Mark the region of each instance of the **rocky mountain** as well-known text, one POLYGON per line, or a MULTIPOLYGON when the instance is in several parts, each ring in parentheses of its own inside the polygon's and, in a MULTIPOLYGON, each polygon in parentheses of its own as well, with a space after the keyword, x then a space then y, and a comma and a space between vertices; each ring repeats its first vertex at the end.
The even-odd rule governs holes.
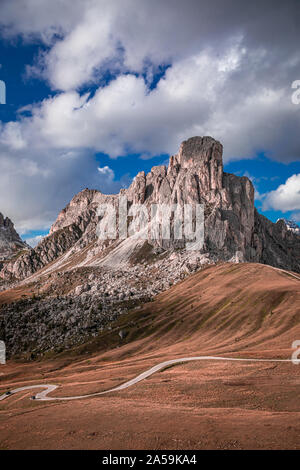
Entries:
POLYGON ((277 220, 277 222, 282 221, 284 222, 288 230, 290 230, 298 235, 300 235, 300 228, 298 224, 294 221, 293 220, 289 220, 282 218, 281 218, 277 220))
MULTIPOLYGON (((144 259, 165 253, 167 257, 180 252, 186 263, 202 265, 203 260, 214 262, 220 260, 241 262, 245 261, 261 263, 300 272, 300 237, 288 228, 284 222, 273 223, 257 212, 254 206, 254 190, 251 181, 246 177, 240 177, 223 171, 222 144, 210 137, 193 137, 182 143, 178 153, 170 158, 168 167, 156 166, 147 174, 139 172, 128 189, 120 191, 120 195, 104 195, 99 191, 86 189, 77 194, 59 215, 49 234, 36 248, 29 251, 16 260, 6 264, 0 273, 2 278, 20 280, 39 272, 44 274, 59 271, 67 271, 75 268, 99 266, 114 269, 119 269, 136 264, 144 259), (204 244, 201 250, 188 252, 185 249, 186 239, 176 240, 172 234, 168 240, 161 235, 156 239, 141 240, 132 235, 123 240, 103 240, 98 238, 96 229, 101 217, 97 215, 98 204, 110 204, 117 210, 120 196, 126 197, 128 211, 135 204, 143 204, 149 211, 152 204, 195 204, 200 203, 204 205, 204 244)), ((134 223, 132 217, 128 217, 128 229, 129 233, 134 223)))
POLYGON ((0 214, 0 263, 11 258, 19 252, 24 249, 28 249, 28 245, 24 242, 22 240, 16 231, 12 222, 7 216, 5 219, 1 212, 0 214))
MULTIPOLYGON (((300 272, 300 236, 289 229, 283 220, 275 224, 257 212, 254 206, 254 190, 250 179, 223 172, 222 145, 210 137, 194 137, 182 143, 177 155, 171 156, 168 167, 156 166, 147 174, 139 172, 129 188, 115 195, 104 195, 99 191, 86 189, 77 194, 58 216, 49 233, 36 248, 28 250, 16 258, 4 263, 0 273, 2 280, 0 296, 0 338, 6 341, 8 358, 15 354, 33 358, 48 351, 59 352, 111 331, 113 321, 133 309, 140 309, 144 302, 152 301, 158 295, 205 266, 221 261, 261 263, 300 272), (204 243, 201 249, 187 251, 185 237, 176 240, 171 229, 169 238, 163 237, 161 231, 157 238, 152 237, 150 221, 146 223, 147 241, 135 236, 134 208, 143 207, 150 211, 152 204, 182 205, 198 203, 204 204, 204 243), (117 210, 126 196, 128 215, 126 221, 127 239, 100 239, 98 228, 106 219, 98 212, 100 203, 117 210)), ((122 341, 123 332, 118 330, 118 340, 122 341)), ((175 224, 175 219, 170 218, 172 229, 175 224)), ((119 231, 121 221, 116 220, 119 231)), ((164 215, 158 214, 159 222, 164 215)))

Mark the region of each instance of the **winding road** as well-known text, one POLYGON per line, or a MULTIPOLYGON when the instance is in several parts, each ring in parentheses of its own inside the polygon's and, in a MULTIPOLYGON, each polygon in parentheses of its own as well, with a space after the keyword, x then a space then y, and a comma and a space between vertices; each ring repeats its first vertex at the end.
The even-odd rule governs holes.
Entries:
POLYGON ((0 401, 5 399, 19 392, 36 389, 45 389, 30 398, 32 399, 42 401, 53 401, 74 400, 98 396, 117 391, 123 390, 132 386, 143 380, 162 369, 175 364, 193 361, 204 360, 229 361, 252 362, 295 363, 290 359, 261 359, 239 358, 235 358, 212 356, 196 356, 194 357, 187 357, 170 360, 162 362, 145 371, 136 377, 116 387, 105 391, 84 395, 65 397, 48 397, 49 394, 58 388, 58 385, 48 384, 29 385, 12 390, 0 396, 0 401))
MULTIPOLYGON (((7 392, 0 396, 0 401, 4 400, 17 393, 28 390, 42 389, 44 390, 31 397, 31 399, 42 401, 56 401, 73 400, 93 397, 103 395, 128 388, 136 384, 150 376, 156 372, 174 364, 193 361, 204 360, 229 361, 252 362, 295 363, 295 360, 289 359, 262 359, 240 358, 236 358, 213 356, 197 356, 193 357, 187 357, 170 360, 162 362, 145 371, 136 377, 118 386, 108 390, 84 395, 65 397, 49 397, 48 395, 59 387, 58 385, 48 384, 31 385, 17 388, 7 392)), ((285 273, 299 280, 300 280, 300 277, 293 273, 282 269, 269 266, 271 269, 285 273)), ((298 362, 300 365, 300 360, 299 358, 298 362)))

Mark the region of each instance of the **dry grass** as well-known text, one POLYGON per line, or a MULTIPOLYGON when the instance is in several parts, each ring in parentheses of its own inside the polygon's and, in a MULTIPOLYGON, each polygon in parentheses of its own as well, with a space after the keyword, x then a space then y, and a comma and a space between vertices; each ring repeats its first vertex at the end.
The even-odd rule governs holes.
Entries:
MULTIPOLYGON (((30 396, 31 392, 12 397, 0 405, 0 442, 2 448, 63 449, 70 448, 99 449, 104 448, 199 449, 268 449, 299 449, 300 417, 300 400, 299 396, 300 368, 292 364, 238 363, 208 361, 181 364, 154 375, 132 388, 105 396, 71 402, 32 402, 22 398, 30 396)), ((156 300, 130 312, 113 325, 113 330, 74 350, 50 360, 26 364, 8 363, 0 376, 0 392, 21 385, 43 382, 61 384, 55 395, 85 394, 107 389, 125 381, 163 360, 192 355, 227 355, 241 357, 290 358, 292 341, 300 338, 300 298, 299 281, 263 265, 252 264, 230 265, 226 264, 207 268, 159 295, 156 300), (121 342, 118 332, 122 328, 129 333, 121 342)))

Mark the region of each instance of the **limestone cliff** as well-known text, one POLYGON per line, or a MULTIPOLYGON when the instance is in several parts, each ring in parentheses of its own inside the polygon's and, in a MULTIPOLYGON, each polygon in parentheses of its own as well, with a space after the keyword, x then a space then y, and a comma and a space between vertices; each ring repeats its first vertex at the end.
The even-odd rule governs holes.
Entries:
MULTIPOLYGON (((200 203, 205 205, 205 242, 201 253, 205 253, 214 260, 228 260, 258 262, 300 272, 300 236, 289 230, 282 221, 273 223, 257 212, 254 206, 254 189, 250 179, 223 172, 222 145, 211 137, 192 137, 181 144, 178 154, 170 157, 169 166, 156 166, 147 174, 139 172, 127 190, 121 190, 120 194, 127 197, 129 207, 134 203, 144 204, 149 208, 152 203, 177 204, 200 203)), ((69 204, 60 213, 49 234, 38 246, 15 261, 7 264, 0 273, 1 277, 20 279, 27 277, 55 260, 57 268, 105 264, 117 268, 120 263, 132 257, 132 253, 139 244, 133 240, 109 241, 97 240, 96 229, 99 220, 97 209, 100 203, 110 203, 117 208, 119 195, 104 195, 99 191, 86 189, 75 196, 69 204), (107 254, 108 244, 111 250, 107 254)), ((164 250, 184 249, 184 245, 172 238, 168 240, 159 239, 149 243, 164 250)))

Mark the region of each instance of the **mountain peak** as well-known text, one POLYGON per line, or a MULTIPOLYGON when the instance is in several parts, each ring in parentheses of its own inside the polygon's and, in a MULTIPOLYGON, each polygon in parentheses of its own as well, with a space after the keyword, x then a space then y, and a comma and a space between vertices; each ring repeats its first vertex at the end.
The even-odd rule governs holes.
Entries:
POLYGON ((4 217, 2 213, 0 211, 0 227, 12 227, 14 226, 12 222, 8 217, 4 217))
MULTIPOLYGON (((221 143, 209 136, 196 136, 183 141, 177 154, 171 157, 168 169, 163 165, 153 167, 149 173, 139 172, 128 189, 121 190, 119 194, 106 195, 98 191, 86 189, 75 195, 68 205, 61 211, 48 236, 30 253, 21 257, 13 263, 7 263, 0 273, 0 278, 9 279, 12 275, 19 280, 31 275, 51 262, 51 270, 61 269, 64 263, 71 267, 100 265, 116 269, 139 262, 139 252, 144 241, 132 234, 135 221, 128 216, 128 235, 126 239, 111 238, 103 240, 97 236, 97 228, 99 221, 98 209, 100 204, 111 205, 117 213, 119 202, 119 195, 127 196, 127 210, 134 204, 143 204, 145 210, 150 214, 153 203, 176 206, 204 204, 204 244, 197 254, 200 260, 202 255, 213 261, 238 261, 259 262, 300 272, 300 241, 298 236, 290 230, 283 230, 281 224, 274 224, 257 212, 254 206, 254 188, 249 178, 223 172, 223 147, 221 143)), ((148 220, 149 227, 147 240, 148 250, 153 253, 164 251, 171 253, 175 250, 182 250, 182 255, 189 259, 190 253, 185 248, 186 240, 183 236, 180 240, 174 236, 174 219, 170 218, 170 236, 164 237, 161 229, 157 237, 151 237, 151 221, 148 220)))
POLYGON ((13 223, 8 217, 4 217, 0 211, 0 260, 4 260, 9 258, 15 254, 19 251, 28 248, 27 243, 23 242, 19 235, 16 231, 13 223))
POLYGON ((197 174, 203 188, 207 190, 220 189, 222 188, 223 171, 223 161, 222 157, 223 153, 223 147, 220 142, 209 136, 199 137, 201 136, 194 136, 182 142, 180 146, 178 154, 170 158, 169 171, 173 172, 173 168, 180 168, 190 170, 197 174))
POLYGON ((211 160, 215 160, 220 163, 222 162, 223 147, 221 143, 217 141, 213 138, 209 136, 199 137, 201 136, 194 136, 182 142, 179 150, 178 157, 178 163, 183 167, 191 167, 203 162, 207 163, 207 162, 211 160))

